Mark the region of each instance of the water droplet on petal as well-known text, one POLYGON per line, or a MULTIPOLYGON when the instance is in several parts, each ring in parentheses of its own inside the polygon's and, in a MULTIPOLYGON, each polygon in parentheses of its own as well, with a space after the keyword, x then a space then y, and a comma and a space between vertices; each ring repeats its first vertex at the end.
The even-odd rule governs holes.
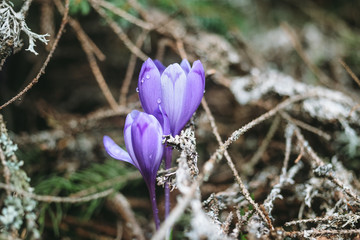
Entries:
POLYGON ((159 97, 157 100, 158 105, 159 104, 161 103, 161 99, 159 97))
POLYGON ((207 92, 205 91, 204 89, 203 93, 207 92))
POLYGON ((141 81, 141 83, 144 83, 144 77, 141 81))
POLYGON ((139 92, 139 88, 137 86, 136 91, 137 92, 139 92))
POLYGON ((150 79, 150 75, 148 73, 146 76, 146 79, 150 79))
POLYGON ((152 159, 152 154, 150 154, 149 157, 149 159, 152 159))

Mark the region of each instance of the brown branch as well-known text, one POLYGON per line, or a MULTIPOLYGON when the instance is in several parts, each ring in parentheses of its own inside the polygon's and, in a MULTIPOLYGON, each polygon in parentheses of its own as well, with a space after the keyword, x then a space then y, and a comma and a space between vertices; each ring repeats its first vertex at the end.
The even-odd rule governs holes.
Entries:
POLYGON ((115 110, 119 107, 107 84, 99 67, 95 58, 95 55, 93 51, 93 47, 91 43, 88 41, 88 37, 87 36, 84 32, 79 30, 79 23, 70 19, 69 23, 74 29, 76 33, 82 47, 82 48, 86 54, 90 67, 97 82, 107 101, 112 109, 115 110))
POLYGON ((277 114, 280 110, 284 109, 290 105, 296 102, 301 101, 305 99, 311 97, 315 97, 319 95, 315 92, 312 91, 302 95, 296 95, 284 101, 279 104, 274 108, 263 114, 237 130, 233 132, 229 138, 211 155, 210 159, 212 159, 215 161, 220 161, 225 151, 230 145, 232 143, 235 141, 246 132, 255 126, 277 114))
POLYGON ((167 46, 173 45, 173 41, 171 39, 167 38, 161 38, 157 43, 157 51, 155 56, 157 57, 154 57, 160 61, 162 61, 164 57, 165 53, 165 50, 167 46))
POLYGON ((47 202, 71 203, 87 202, 88 201, 94 200, 105 197, 113 193, 115 189, 108 189, 104 191, 87 196, 78 198, 76 197, 60 197, 48 195, 39 195, 19 189, 12 185, 8 185, 3 183, 0 183, 0 188, 28 197, 38 201, 47 202))
POLYGON ((182 40, 178 39, 176 41, 176 46, 182 59, 187 59, 187 55, 185 50, 184 48, 184 44, 182 40))
POLYGON ((323 73, 316 65, 312 64, 309 58, 304 51, 295 31, 294 31, 288 23, 284 22, 280 24, 282 25, 281 26, 288 35, 289 36, 294 48, 298 54, 311 71, 316 77, 320 82, 327 86, 331 86, 331 82, 328 76, 323 73))
POLYGON ((280 113, 282 117, 293 124, 298 126, 321 137, 322 137, 328 141, 330 141, 331 140, 331 136, 325 132, 324 132, 319 129, 312 126, 299 120, 292 118, 290 115, 283 111, 280 112, 280 113))
POLYGON ((352 78, 357 84, 360 88, 360 81, 359 79, 350 68, 342 59, 339 59, 339 61, 341 64, 352 78))
POLYGON ((55 50, 62 35, 64 29, 68 20, 69 4, 69 0, 66 0, 65 7, 65 11, 63 15, 62 22, 52 47, 49 53, 40 70, 34 79, 21 91, 15 96, 4 104, 0 106, 0 110, 12 103, 21 97, 35 85, 38 81, 42 74, 44 74, 46 68, 55 50))
POLYGON ((105 8, 109 10, 115 14, 132 23, 146 30, 152 30, 153 26, 149 23, 137 18, 123 10, 122 9, 115 6, 109 2, 100 0, 93 0, 94 4, 98 5, 105 8))
POLYGON ((351 213, 350 214, 340 215, 337 216, 333 215, 334 216, 319 217, 311 219, 303 219, 291 221, 285 223, 284 226, 288 226, 300 224, 313 223, 328 222, 332 222, 336 221, 341 222, 348 222, 350 218, 355 217, 353 216, 357 217, 359 216, 351 213))
POLYGON ((133 172, 128 174, 124 176, 119 176, 102 182, 91 187, 80 191, 76 193, 70 195, 70 197, 77 197, 77 198, 89 195, 97 192, 99 189, 104 188, 109 188, 113 186, 115 184, 121 182, 134 180, 142 178, 141 177, 140 173, 136 171, 133 172))
POLYGON ((144 61, 148 59, 149 57, 138 48, 128 37, 124 32, 120 26, 108 16, 104 10, 100 8, 96 1, 92 0, 90 0, 90 2, 92 6, 98 13, 107 22, 114 32, 118 37, 125 45, 131 52, 144 61))
MULTIPOLYGON (((136 64, 137 56, 133 52, 130 57, 128 66, 126 74, 121 88, 120 93, 119 102, 121 106, 125 106, 126 104, 126 96, 128 92, 130 85, 134 72, 136 64)), ((144 30, 139 36, 136 43, 136 47, 141 48, 145 40, 148 33, 148 31, 144 30)))
POLYGON ((312 230, 296 231, 286 233, 286 236, 291 237, 304 237, 306 236, 307 238, 311 236, 313 237, 318 236, 324 236, 328 235, 332 236, 347 235, 351 235, 360 234, 360 229, 352 229, 346 230, 348 229, 334 230, 324 230, 310 229, 312 230))
POLYGON ((134 237, 139 240, 145 240, 144 234, 141 228, 138 224, 135 218, 134 212, 131 209, 131 207, 129 203, 125 197, 121 193, 117 193, 113 198, 109 198, 106 202, 107 206, 115 212, 120 214, 123 219, 124 219, 126 223, 125 226, 128 226, 129 228, 132 232, 134 237))
POLYGON ((262 142, 260 146, 256 152, 253 156, 244 167, 244 171, 246 174, 248 176, 252 175, 254 171, 254 167, 259 161, 266 150, 270 142, 273 137, 279 126, 280 121, 280 117, 276 116, 265 138, 262 142))
MULTIPOLYGON (((271 230, 273 230, 274 229, 272 224, 270 220, 267 216, 267 213, 264 213, 265 210, 260 208, 258 204, 252 199, 249 192, 243 183, 243 182, 229 154, 227 150, 224 150, 224 155, 231 170, 239 186, 242 193, 247 201, 252 205, 253 205, 257 213, 260 215, 264 222, 266 222, 271 230)), ((209 119, 213 132, 220 146, 221 145, 224 144, 223 143, 216 126, 215 120, 211 112, 205 99, 206 98, 203 98, 201 103, 209 119)))
POLYGON ((82 39, 82 41, 86 42, 88 47, 89 47, 94 55, 101 61, 104 61, 106 57, 102 52, 97 46, 85 32, 78 21, 70 17, 69 19, 69 23, 77 35, 78 37, 78 39, 82 39))
MULTIPOLYGON (((323 161, 310 146, 309 144, 304 138, 300 131, 296 126, 295 128, 295 134, 298 139, 300 144, 303 146, 305 151, 314 162, 313 163, 313 169, 325 165, 323 161)), ((347 187, 335 176, 333 172, 329 171, 324 175, 324 176, 344 191, 348 196, 352 198, 358 202, 360 202, 360 197, 354 193, 351 189, 347 187)))

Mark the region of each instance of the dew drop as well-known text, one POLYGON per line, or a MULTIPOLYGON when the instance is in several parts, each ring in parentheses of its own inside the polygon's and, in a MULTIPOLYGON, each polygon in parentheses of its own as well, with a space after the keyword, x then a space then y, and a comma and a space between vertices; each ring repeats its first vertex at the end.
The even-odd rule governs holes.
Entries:
POLYGON ((152 154, 150 154, 149 157, 149 159, 152 159, 152 154))
POLYGON ((161 103, 161 99, 159 97, 157 100, 158 105, 159 104, 161 103))
POLYGON ((144 83, 144 77, 141 81, 141 83, 144 83))
POLYGON ((136 91, 137 92, 139 92, 139 88, 137 86, 136 91))
POLYGON ((150 79, 150 75, 148 73, 146 76, 146 79, 150 79))
POLYGON ((205 95, 206 90, 204 90, 203 92, 205 95))

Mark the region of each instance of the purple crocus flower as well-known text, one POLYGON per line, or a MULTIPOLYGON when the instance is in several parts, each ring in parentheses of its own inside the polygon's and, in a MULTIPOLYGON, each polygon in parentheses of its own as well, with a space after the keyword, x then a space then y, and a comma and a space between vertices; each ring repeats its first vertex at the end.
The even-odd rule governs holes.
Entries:
MULTIPOLYGON (((159 109, 159 104, 168 118, 169 122, 170 130, 169 130, 172 135, 178 135, 185 125, 189 120, 200 104, 205 88, 205 76, 204 69, 200 61, 198 60, 194 62, 192 68, 186 59, 183 60, 180 65, 176 63, 172 64, 165 68, 159 61, 148 59, 143 63, 139 77, 138 86, 140 100, 144 111, 155 116, 160 122, 163 122, 162 115, 159 109)), ((165 129, 164 128, 165 134, 168 134, 165 129)))
POLYGON ((104 136, 103 141, 107 153, 113 158, 130 163, 138 169, 142 175, 148 187, 152 204, 156 227, 158 228, 160 223, 158 216, 158 210, 156 204, 156 197, 155 193, 156 179, 157 172, 160 166, 164 150, 164 145, 162 144, 163 132, 162 127, 158 121, 154 116, 134 110, 129 114, 128 114, 125 122, 124 133, 125 147, 126 145, 127 152, 119 146, 108 136, 104 136))

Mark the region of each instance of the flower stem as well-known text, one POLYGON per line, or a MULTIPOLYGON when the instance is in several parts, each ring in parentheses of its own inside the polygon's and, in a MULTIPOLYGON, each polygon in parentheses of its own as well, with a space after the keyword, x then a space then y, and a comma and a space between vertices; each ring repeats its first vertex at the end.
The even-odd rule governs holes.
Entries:
POLYGON ((158 209, 156 199, 155 187, 155 183, 153 184, 149 184, 152 186, 148 186, 149 191, 150 195, 151 203, 152 205, 153 215, 156 227, 156 230, 158 230, 160 225, 160 220, 158 214, 158 209))
MULTIPOLYGON (((168 216, 170 211, 170 189, 168 181, 168 179, 165 183, 165 220, 168 216)), ((171 168, 172 156, 172 148, 170 147, 166 147, 165 150, 165 170, 167 170, 171 168)))

